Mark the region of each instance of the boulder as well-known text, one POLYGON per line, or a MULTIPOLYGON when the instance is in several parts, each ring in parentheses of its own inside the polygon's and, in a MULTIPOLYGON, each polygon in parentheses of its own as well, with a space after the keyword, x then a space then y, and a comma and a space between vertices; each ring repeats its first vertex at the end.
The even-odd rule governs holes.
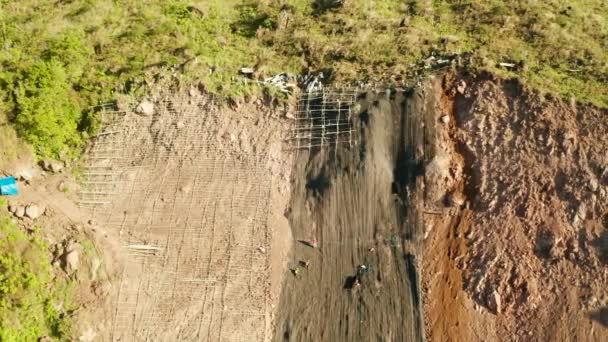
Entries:
POLYGON ((63 167, 63 163, 54 160, 48 159, 44 159, 41 163, 42 168, 46 171, 52 172, 55 173, 62 171, 63 167))
POLYGON ((69 272, 71 271, 75 271, 77 270, 79 266, 80 260, 79 252, 75 249, 64 254, 64 262, 65 270, 69 272))
POLYGON ((450 117, 448 115, 444 115, 441 117, 441 121, 445 124, 448 124, 450 121, 450 117))
POLYGON ((152 115, 154 112, 154 105, 151 101, 147 100, 143 100, 137 107, 136 109, 136 113, 143 115, 148 116, 152 115))
POLYGON ((34 204, 29 204, 25 209, 25 216, 26 216, 32 219, 37 219, 44 211, 44 209, 40 208, 38 205, 34 204))
POLYGON ((13 214, 18 218, 23 218, 25 214, 25 207, 23 206, 18 206, 15 210, 13 214))
POLYGON ((34 174, 33 170, 30 168, 26 168, 19 170, 16 174, 17 178, 21 180, 26 182, 30 182, 33 178, 34 174))

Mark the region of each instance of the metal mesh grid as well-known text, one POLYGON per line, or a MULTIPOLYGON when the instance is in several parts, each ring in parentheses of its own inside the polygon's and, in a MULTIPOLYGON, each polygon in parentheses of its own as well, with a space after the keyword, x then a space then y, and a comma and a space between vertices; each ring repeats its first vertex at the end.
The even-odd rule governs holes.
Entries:
POLYGON ((262 158, 261 162, 237 160, 220 151, 216 140, 205 131, 206 125, 214 125, 214 116, 208 114, 216 109, 212 99, 193 99, 173 94, 167 98, 157 101, 155 115, 145 116, 108 111, 103 114, 108 117, 101 134, 96 137, 88 154, 84 188, 80 195, 82 207, 91 210, 102 225, 120 236, 125 248, 126 259, 119 283, 109 339, 115 341, 153 340, 158 341, 257 341, 265 339, 270 318, 267 298, 269 286, 269 259, 260 249, 270 250, 270 239, 267 222, 271 181, 262 158))
POLYGON ((357 144, 356 133, 353 128, 352 111, 352 105, 356 102, 359 91, 355 89, 329 90, 322 89, 309 92, 300 97, 295 115, 295 124, 292 129, 291 146, 297 150, 305 149, 309 151, 314 148, 323 148, 333 146, 336 150, 339 145, 346 144, 350 147, 357 144))

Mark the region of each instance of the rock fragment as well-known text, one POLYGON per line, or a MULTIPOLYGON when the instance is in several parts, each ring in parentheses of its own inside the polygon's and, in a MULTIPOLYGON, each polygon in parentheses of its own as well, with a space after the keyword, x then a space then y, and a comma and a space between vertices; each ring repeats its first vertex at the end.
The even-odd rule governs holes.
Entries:
POLYGON ((17 218, 23 218, 25 215, 25 207, 23 206, 19 206, 15 209, 14 214, 17 218))
POLYGON ((78 269, 80 261, 79 258, 79 253, 76 249, 71 251, 67 252, 64 257, 64 260, 66 271, 75 271, 78 269))
POLYGON ((63 170, 63 164, 60 162, 53 160, 49 159, 45 159, 40 163, 42 168, 46 171, 57 173, 63 170))
POLYGON ((71 242, 66 245, 64 250, 63 257, 63 267, 66 272, 70 272, 77 271, 80 264, 80 247, 76 242, 71 242))
POLYGON ((502 310, 501 304, 501 297, 499 293, 495 290, 490 296, 488 300, 488 306, 494 313, 499 314, 500 314, 502 310))
POLYGON ((463 94, 464 94, 465 91, 467 86, 466 82, 463 80, 461 80, 458 85, 457 88, 458 93, 463 94))
POLYGON ((26 182, 30 182, 33 178, 33 170, 30 168, 24 168, 16 173, 17 178, 26 182))
POLYGON ((36 204, 30 204, 25 208, 24 212, 25 216, 30 218, 32 219, 36 219, 45 211, 36 204))
POLYGON ((79 341, 82 342, 93 342, 95 339, 97 335, 97 334, 93 329, 89 327, 86 331, 82 332, 84 333, 79 337, 79 341))
POLYGON ((147 100, 143 100, 137 107, 135 112, 141 115, 149 116, 153 114, 154 112, 154 105, 151 101, 147 100))

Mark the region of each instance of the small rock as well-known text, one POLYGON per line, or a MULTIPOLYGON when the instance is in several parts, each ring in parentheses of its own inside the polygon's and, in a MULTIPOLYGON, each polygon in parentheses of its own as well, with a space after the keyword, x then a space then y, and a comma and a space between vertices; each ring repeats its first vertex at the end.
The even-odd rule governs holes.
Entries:
POLYGON ((185 125, 182 121, 178 121, 176 124, 176 128, 178 129, 182 129, 186 126, 185 125))
POLYGON ((444 115, 441 117, 441 121, 445 124, 448 124, 450 121, 450 117, 448 115, 444 115))
POLYGON ((463 94, 464 94, 465 91, 467 86, 466 82, 463 80, 461 80, 458 85, 457 88, 458 93, 463 94))
POLYGON ((16 177, 17 175, 18 179, 28 182, 29 182, 32 180, 33 176, 33 170, 29 168, 25 169, 23 169, 17 172, 16 177))
POLYGON ((592 178, 589 183, 590 189, 595 192, 598 189, 599 185, 598 181, 594 178, 592 178))
POLYGON ((46 160, 41 161, 41 165, 44 170, 47 171, 55 173, 62 171, 63 167, 63 163, 54 160, 48 159, 44 159, 46 160))
POLYGON ((80 261, 79 254, 79 252, 75 249, 64 254, 64 260, 65 270, 68 271, 75 271, 78 269, 80 261))
POLYGON ((449 199, 450 204, 454 207, 459 207, 463 205, 465 203, 466 199, 466 198, 462 193, 458 192, 453 192, 455 193, 450 194, 449 199))
POLYGON ((189 95, 192 97, 196 96, 198 92, 196 88, 193 87, 189 89, 189 95))
POLYGON ((25 215, 25 207, 21 206, 18 206, 15 211, 14 214, 17 218, 23 218, 25 215))
POLYGON ((79 337, 79 341, 82 342, 92 342, 94 341, 97 334, 92 328, 88 328, 87 330, 83 332, 83 334, 79 337))
POLYGON ((91 219, 86 222, 90 225, 95 225, 95 221, 91 219))
POLYGON ((586 220, 585 219, 587 215, 587 209, 585 203, 581 203, 578 208, 576 215, 576 216, 582 220, 586 220))
POLYGON ((91 264, 91 268, 90 270, 91 274, 91 278, 93 281, 97 279, 98 272, 100 268, 102 262, 101 261, 99 258, 96 258, 92 260, 91 264))
POLYGON ((67 188, 64 181, 60 181, 57 186, 58 191, 62 192, 66 191, 67 188))
POLYGON ((260 246, 259 248, 258 246, 258 251, 263 254, 267 253, 266 252, 266 249, 264 247, 260 246))
POLYGON ((144 100, 137 106, 136 111, 136 113, 143 115, 148 116, 152 115, 154 112, 154 105, 151 101, 145 100, 144 100))
POLYGON ((497 314, 501 313, 501 298, 500 294, 496 291, 492 291, 494 292, 490 295, 488 303, 488 307, 492 310, 497 314))
POLYGON ((32 219, 36 219, 45 211, 38 206, 39 205, 33 204, 29 204, 25 209, 25 216, 26 216, 32 219))
POLYGON ((240 69, 240 73, 244 75, 250 76, 253 75, 254 71, 254 69, 250 67, 244 67, 240 69))

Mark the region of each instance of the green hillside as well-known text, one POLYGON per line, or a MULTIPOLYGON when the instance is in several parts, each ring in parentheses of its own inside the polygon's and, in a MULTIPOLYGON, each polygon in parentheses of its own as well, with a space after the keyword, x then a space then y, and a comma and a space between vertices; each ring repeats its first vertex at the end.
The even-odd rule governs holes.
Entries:
MULTIPOLYGON (((516 77, 533 89, 606 107, 608 102, 608 4, 602 0, 571 1, 551 0, 500 1, 494 0, 415 1, 331 0, 238 1, 234 0, 184 1, 170 0, 52 0, 1 1, 0 6, 0 121, 2 138, 8 137, 7 126, 14 127, 20 137, 33 146, 37 155, 66 158, 77 156, 89 133, 95 130, 94 105, 112 100, 117 92, 138 95, 146 94, 146 85, 173 74, 185 83, 201 83, 212 92, 235 97, 261 90, 260 86, 242 81, 238 73, 241 67, 255 67, 255 77, 262 78, 281 72, 299 73, 323 71, 328 81, 344 84, 362 80, 382 84, 399 84, 421 72, 427 72, 424 61, 433 55, 438 59, 459 54, 462 68, 489 70, 505 76, 516 77), (508 68, 500 67, 499 63, 515 64, 508 68)), ((10 152, 4 150, 2 157, 9 158, 10 152)))

